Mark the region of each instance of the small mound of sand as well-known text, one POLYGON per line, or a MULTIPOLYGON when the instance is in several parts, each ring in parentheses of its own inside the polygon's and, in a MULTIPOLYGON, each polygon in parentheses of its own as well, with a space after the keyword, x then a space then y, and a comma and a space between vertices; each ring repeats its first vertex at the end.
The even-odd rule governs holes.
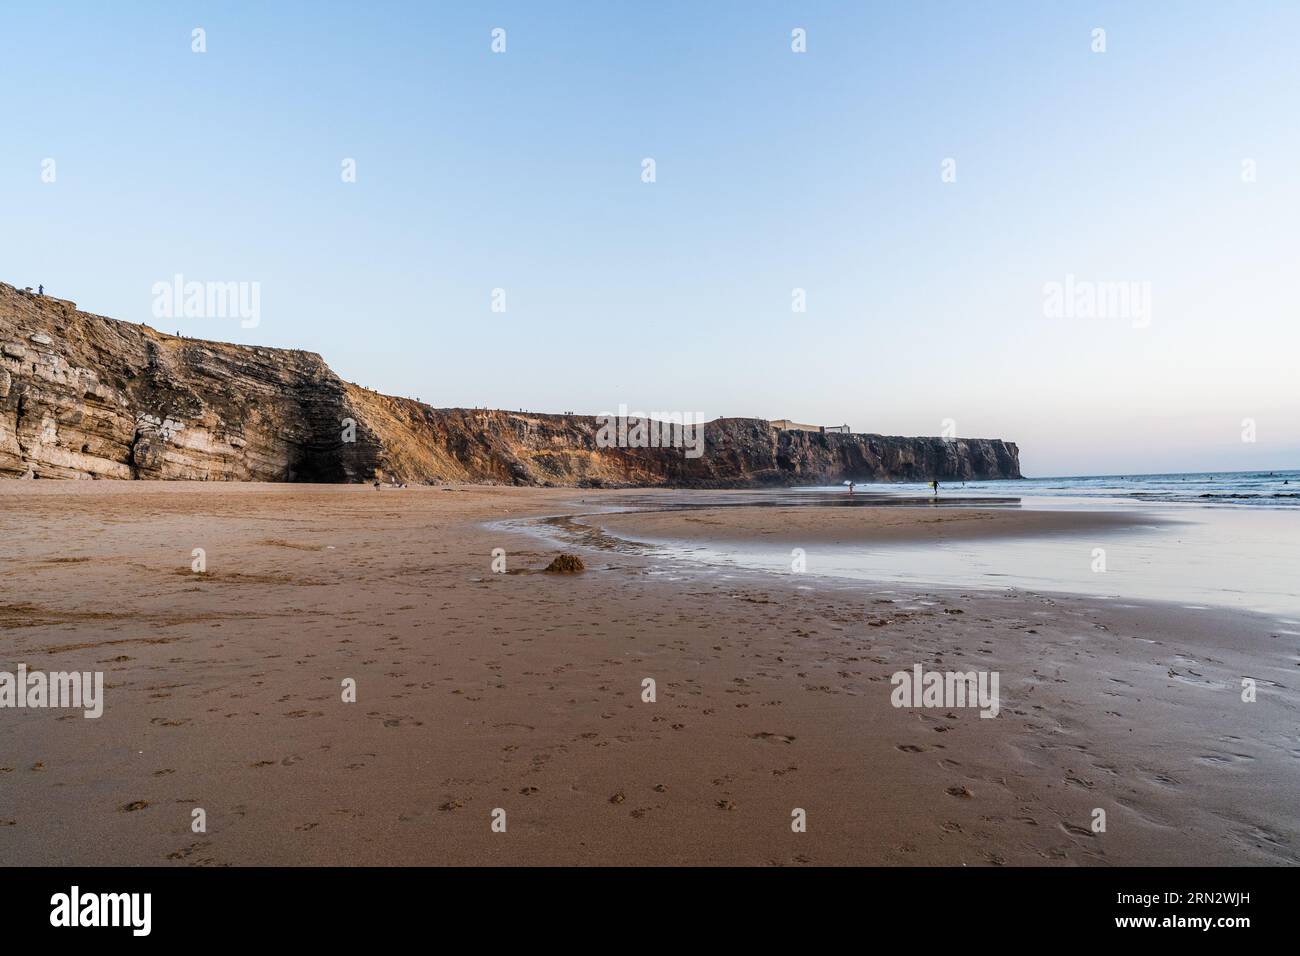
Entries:
POLYGON ((585 566, 580 557, 568 554, 561 554, 552 561, 543 571, 550 573, 577 573, 585 570, 585 566))

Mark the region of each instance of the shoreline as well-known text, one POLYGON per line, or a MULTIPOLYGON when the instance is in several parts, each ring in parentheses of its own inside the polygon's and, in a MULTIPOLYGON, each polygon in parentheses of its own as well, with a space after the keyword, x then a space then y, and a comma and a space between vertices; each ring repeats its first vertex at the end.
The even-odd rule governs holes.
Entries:
POLYGON ((665 496, 649 506, 591 511, 547 522, 560 533, 554 540, 641 551, 663 561, 675 559, 698 565, 789 574, 795 568, 813 577, 925 589, 1022 590, 1032 592, 1258 611, 1295 621, 1300 618, 1300 596, 1293 581, 1300 569, 1285 542, 1300 531, 1300 514, 1294 511, 1227 510, 1164 504, 1149 507, 1109 501, 1027 498, 1008 507, 1003 499, 917 502, 909 497, 890 500, 887 507, 864 506, 839 494, 801 502, 765 501, 757 508, 741 497, 720 506, 711 501, 682 505, 665 496))
POLYGON ((928 589, 695 566, 624 551, 585 552, 583 575, 492 574, 492 548, 503 548, 510 570, 540 570, 557 552, 530 535, 483 523, 584 511, 592 498, 615 508, 638 493, 458 486, 382 492, 357 486, 62 484, 0 493, 14 544, 0 560, 0 620, 10 665, 106 671, 104 713, 97 721, 60 711, 0 711, 1 854, 13 864, 704 864, 773 865, 1300 864, 1296 810, 1297 639, 1266 614, 1031 593, 928 589), (1000 715, 984 720, 973 710, 893 707, 889 676, 914 667, 995 670, 1002 676, 1000 715), (1243 675, 1259 681, 1256 703, 1238 700, 1243 675), (341 678, 357 680, 358 703, 340 702, 341 678), (189 831, 192 808, 207 810, 208 833, 189 831), (807 833, 790 832, 792 809, 807 810, 807 833), (192 548, 205 547, 207 572, 190 572, 192 548), (507 834, 490 831, 494 808, 508 811, 507 834), (657 681, 657 701, 641 701, 643 678, 657 681), (1090 831, 1094 809, 1106 810, 1107 832, 1090 831))
POLYGON ((1143 527, 1169 522, 1135 511, 1124 512, 1041 511, 1006 508, 965 499, 960 503, 943 502, 919 504, 907 501, 901 504, 830 507, 802 505, 725 509, 707 508, 650 512, 597 513, 576 518, 597 523, 601 529, 612 533, 621 529, 657 540, 668 539, 692 542, 751 542, 761 538, 766 545, 791 546, 826 544, 871 545, 893 543, 927 543, 946 540, 968 540, 1087 531, 1102 532, 1143 527))

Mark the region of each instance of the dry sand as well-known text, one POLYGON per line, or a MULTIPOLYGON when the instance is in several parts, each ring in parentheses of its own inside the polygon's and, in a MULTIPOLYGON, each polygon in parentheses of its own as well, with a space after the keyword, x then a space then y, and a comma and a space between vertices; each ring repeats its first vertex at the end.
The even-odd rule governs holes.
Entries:
MULTIPOLYGON (((105 670, 107 686, 103 718, 56 710, 0 710, 0 864, 1249 864, 1296 863, 1300 709, 1295 691, 1298 639, 1266 616, 1010 592, 914 592, 796 576, 727 573, 660 561, 651 552, 585 551, 582 575, 491 574, 492 548, 505 548, 510 571, 544 568, 557 551, 532 535, 483 527, 486 520, 578 512, 635 499, 627 493, 470 487, 390 490, 343 486, 0 482, 0 669, 105 670), (889 675, 918 663, 933 669, 997 669, 1001 678, 1001 714, 891 707, 889 675), (1258 703, 1239 700, 1243 675, 1260 681, 1258 703), (358 702, 341 702, 342 679, 356 679, 358 702), (207 833, 191 833, 191 810, 206 810, 207 833), (191 572, 192 548, 206 549, 207 572, 191 572), (640 701, 644 677, 657 681, 657 703, 640 701), (807 810, 807 833, 791 832, 793 809, 807 810), (507 811, 507 832, 491 832, 493 808, 507 811), (1094 807, 1107 811, 1106 833, 1091 832, 1094 807)), ((762 534, 772 523, 807 523, 798 536, 832 535, 825 508, 617 516, 619 533, 701 522, 708 534, 762 534)), ((855 535, 941 534, 934 509, 854 509, 855 535)), ((1031 533, 1038 518, 995 510, 939 514, 952 533, 1031 533)))

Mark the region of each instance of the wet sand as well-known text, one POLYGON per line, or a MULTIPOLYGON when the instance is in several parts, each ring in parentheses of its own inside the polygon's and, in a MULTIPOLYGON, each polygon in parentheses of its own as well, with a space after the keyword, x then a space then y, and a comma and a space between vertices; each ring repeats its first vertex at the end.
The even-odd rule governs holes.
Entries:
MULTIPOLYGON (((542 569, 559 550, 535 535, 484 523, 628 504, 634 493, 473 487, 384 490, 353 486, 0 482, 0 669, 104 670, 104 717, 88 721, 77 711, 0 709, 0 861, 22 864, 927 864, 1296 864, 1300 775, 1299 630, 1266 615, 1009 592, 923 591, 791 575, 710 571, 631 549, 586 550, 583 575, 492 574, 492 549, 504 548, 509 571, 542 569), (999 671, 1001 714, 982 720, 975 709, 893 708, 889 675, 919 663, 928 669, 999 671), (1259 681, 1258 702, 1240 701, 1242 676, 1259 681), (192 809, 206 810, 207 833, 191 832, 192 809), (807 811, 807 833, 791 832, 793 809, 807 811), (357 703, 341 701, 342 679, 356 680, 357 703), (206 550, 206 573, 192 572, 192 548, 206 550), (506 833, 491 832, 493 809, 506 810, 506 833), (657 681, 657 702, 640 699, 645 677, 657 681), (1091 832, 1094 808, 1106 810, 1106 833, 1091 832)), ((1048 533, 1021 513, 895 508, 852 510, 859 534, 1048 533)), ((777 515, 805 540, 837 533, 817 509, 738 509, 611 517, 628 536, 671 519, 713 535, 763 534, 777 515)))
POLYGON ((992 507, 982 508, 940 501, 909 506, 877 506, 863 497, 851 503, 846 496, 836 498, 837 506, 729 507, 601 515, 590 522, 619 536, 703 542, 760 542, 765 545, 792 546, 894 543, 920 541, 967 540, 1090 531, 1122 530, 1154 523, 1152 517, 1136 512, 1033 511, 992 507))

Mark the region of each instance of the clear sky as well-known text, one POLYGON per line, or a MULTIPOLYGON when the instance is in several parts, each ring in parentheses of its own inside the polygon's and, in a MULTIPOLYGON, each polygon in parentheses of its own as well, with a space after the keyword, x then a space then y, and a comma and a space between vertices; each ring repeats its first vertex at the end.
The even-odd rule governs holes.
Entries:
POLYGON ((76 300, 83 309, 194 336, 319 351, 345 379, 435 404, 596 413, 617 408, 793 419, 890 434, 938 434, 950 418, 959 436, 1015 439, 1031 475, 1300 467, 1300 4, 1292 2, 486 3, 133 3, 6 4, 0 49, 0 280, 76 300), (235 318, 153 319, 153 284, 181 273, 187 280, 260 282, 261 324, 243 329, 235 318), (1074 281, 1150 283, 1150 316, 1050 316, 1044 285, 1074 281), (793 29, 806 29, 807 53, 791 52, 793 29), (506 52, 491 52, 491 30, 506 30, 506 52), (207 53, 192 52, 193 28, 205 29, 207 53), (806 289, 807 312, 792 312, 793 289, 806 289), (642 159, 655 159, 656 182, 642 182, 642 159), (505 313, 491 311, 494 288, 505 289, 505 313), (346 158, 356 160, 356 182, 342 181, 346 158), (1256 441, 1242 442, 1243 419, 1253 419, 1256 441), (1094 28, 1105 29, 1105 53, 1094 52, 1094 28))

